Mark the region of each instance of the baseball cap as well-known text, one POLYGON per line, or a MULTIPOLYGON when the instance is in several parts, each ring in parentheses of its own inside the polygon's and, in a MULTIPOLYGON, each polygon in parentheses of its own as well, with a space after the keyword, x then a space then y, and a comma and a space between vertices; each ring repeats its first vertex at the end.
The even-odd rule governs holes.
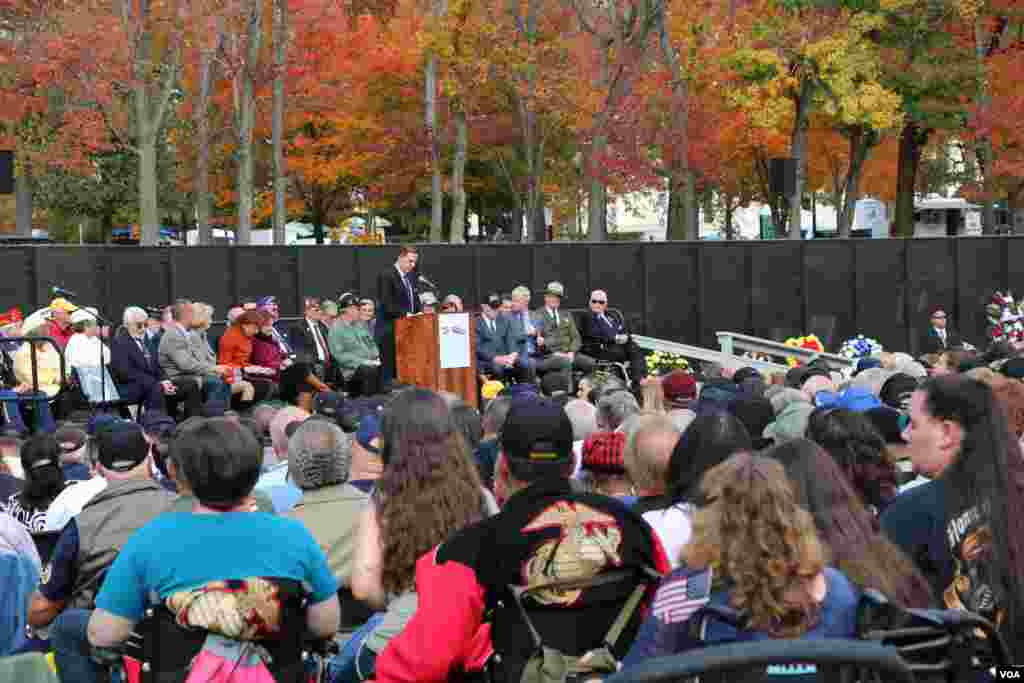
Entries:
POLYGON ((1001 366, 1000 371, 1006 376, 1012 379, 1024 379, 1024 358, 1016 357, 1008 360, 1001 366))
POLYGON ((375 454, 379 454, 381 443, 380 438, 381 434, 380 429, 380 423, 377 416, 371 414, 363 417, 360 421, 359 428, 356 437, 357 442, 366 450, 375 454))
POLYGON ((682 399, 692 399, 696 398, 697 388, 697 382, 695 376, 682 370, 673 370, 664 377, 662 381, 662 388, 666 399, 670 401, 682 399))
POLYGON ((893 408, 905 408, 909 405, 910 397, 918 387, 918 381, 913 377, 904 373, 897 373, 888 378, 882 386, 880 394, 880 398, 883 403, 893 408))
POLYGON ((360 306, 360 301, 359 297, 351 293, 345 293, 340 297, 338 302, 339 308, 344 309, 353 306, 360 306))
POLYGON ((78 450, 84 446, 87 440, 87 435, 85 431, 76 427, 65 426, 58 429, 54 435, 62 453, 72 453, 78 450))
POLYGON ((151 435, 155 435, 163 437, 172 435, 176 429, 176 423, 170 416, 163 412, 158 410, 147 410, 143 414, 140 420, 140 424, 144 432, 151 435))
POLYGON ((566 464, 573 462, 573 431, 571 422, 561 405, 547 399, 513 402, 500 436, 501 448, 507 458, 541 463, 566 464))
POLYGON ((143 434, 142 428, 137 424, 128 420, 116 420, 98 431, 97 437, 98 451, 98 461, 106 469, 118 472, 124 472, 130 470, 143 462, 149 454, 150 447, 143 434))
POLYGON ((544 294, 556 296, 560 298, 564 297, 565 289, 563 285, 559 282, 555 281, 548 284, 544 294))
POLYGON ((53 310, 59 310, 70 313, 78 309, 64 298, 54 298, 48 307, 53 310))

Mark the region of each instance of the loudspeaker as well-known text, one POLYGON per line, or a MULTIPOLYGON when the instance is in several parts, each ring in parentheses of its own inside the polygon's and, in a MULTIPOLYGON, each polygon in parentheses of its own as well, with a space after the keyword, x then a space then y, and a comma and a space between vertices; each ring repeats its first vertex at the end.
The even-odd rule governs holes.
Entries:
POLYGON ((14 171, 14 155, 13 151, 0 150, 0 194, 11 194, 15 192, 14 171))
POLYGON ((795 159, 789 158, 772 158, 770 161, 769 185, 770 193, 777 196, 790 197, 795 193, 796 185, 796 163, 795 159))

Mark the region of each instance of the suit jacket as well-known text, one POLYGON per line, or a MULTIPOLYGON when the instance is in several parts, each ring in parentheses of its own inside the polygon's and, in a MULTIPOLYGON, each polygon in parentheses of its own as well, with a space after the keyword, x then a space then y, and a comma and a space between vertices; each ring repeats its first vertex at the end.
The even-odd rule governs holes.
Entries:
POLYGON ((549 352, 572 353, 580 351, 582 344, 581 337, 571 313, 560 309, 558 313, 558 325, 546 307, 535 312, 534 319, 539 331, 545 342, 544 350, 549 352))
MULTIPOLYGON (((153 384, 161 381, 162 377, 157 355, 150 352, 149 360, 143 353, 135 339, 127 333, 116 336, 111 343, 111 360, 108 368, 121 396, 126 400, 138 399, 145 394, 153 384)), ((144 345, 148 346, 144 340, 144 345)))
POLYGON ((176 326, 164 332, 161 338, 158 355, 160 367, 167 378, 172 379, 182 376, 198 376, 212 373, 215 363, 209 362, 208 358, 200 355, 192 334, 187 333, 176 326))
MULTIPOLYGON (((529 349, 529 337, 527 334, 525 326, 518 313, 513 312, 506 315, 499 316, 507 321, 509 325, 509 332, 510 350, 519 353, 521 358, 527 358, 530 356, 529 349)), ((527 315, 533 320, 533 313, 527 311, 527 315)), ((534 322, 535 327, 538 325, 534 322)))
POLYGON ((296 355, 298 360, 313 363, 330 362, 330 353, 328 341, 329 331, 324 323, 319 321, 315 322, 320 331, 324 345, 325 361, 321 361, 317 349, 317 344, 308 321, 304 319, 290 326, 288 333, 288 340, 293 351, 296 355))
POLYGON ((507 355, 517 350, 513 344, 511 320, 499 315, 495 320, 495 332, 492 333, 489 326, 485 321, 483 316, 479 316, 476 320, 476 355, 479 362, 490 364, 496 356, 507 355))
POLYGON ((409 294, 396 267, 392 265, 378 276, 377 283, 379 303, 378 310, 379 322, 388 323, 411 313, 418 313, 421 309, 417 287, 415 270, 408 277, 412 289, 413 301, 409 301, 409 294))
POLYGON ((607 348, 616 345, 615 336, 619 334, 628 334, 628 330, 623 322, 619 321, 616 316, 605 315, 611 324, 604 323, 593 311, 587 311, 582 315, 580 332, 582 339, 582 351, 586 354, 600 353, 607 348))
POLYGON ((945 346, 934 327, 929 326, 926 332, 920 337, 918 355, 941 353, 947 350, 956 348, 962 346, 962 340, 960 336, 953 328, 946 327, 946 342, 945 346))

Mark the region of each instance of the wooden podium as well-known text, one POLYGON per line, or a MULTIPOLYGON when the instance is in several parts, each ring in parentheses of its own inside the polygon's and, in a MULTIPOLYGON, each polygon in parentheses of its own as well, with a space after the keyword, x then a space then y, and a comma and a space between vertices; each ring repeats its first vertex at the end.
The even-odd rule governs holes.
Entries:
POLYGON ((433 390, 449 392, 458 395, 469 405, 478 408, 478 401, 475 327, 472 314, 445 313, 441 314, 422 314, 398 319, 395 324, 396 360, 397 378, 399 382, 433 390))

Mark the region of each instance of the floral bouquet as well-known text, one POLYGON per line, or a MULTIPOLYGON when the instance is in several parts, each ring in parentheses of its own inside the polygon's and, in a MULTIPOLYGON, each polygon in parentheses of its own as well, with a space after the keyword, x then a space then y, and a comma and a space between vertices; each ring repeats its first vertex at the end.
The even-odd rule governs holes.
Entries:
POLYGON ((653 374, 666 374, 675 370, 681 370, 688 371, 690 366, 686 358, 680 355, 666 352, 654 351, 646 356, 648 370, 653 374))
MULTIPOLYGON (((824 352, 824 346, 816 335, 811 334, 805 336, 790 338, 785 341, 785 345, 789 347, 806 349, 818 352, 824 352)), ((790 356, 786 358, 787 364, 791 367, 796 367, 801 365, 801 361, 796 357, 790 356)))
POLYGON ((883 351, 883 346, 875 339, 866 337, 863 335, 859 335, 844 342, 838 353, 840 355, 850 359, 855 360, 879 354, 883 351))

